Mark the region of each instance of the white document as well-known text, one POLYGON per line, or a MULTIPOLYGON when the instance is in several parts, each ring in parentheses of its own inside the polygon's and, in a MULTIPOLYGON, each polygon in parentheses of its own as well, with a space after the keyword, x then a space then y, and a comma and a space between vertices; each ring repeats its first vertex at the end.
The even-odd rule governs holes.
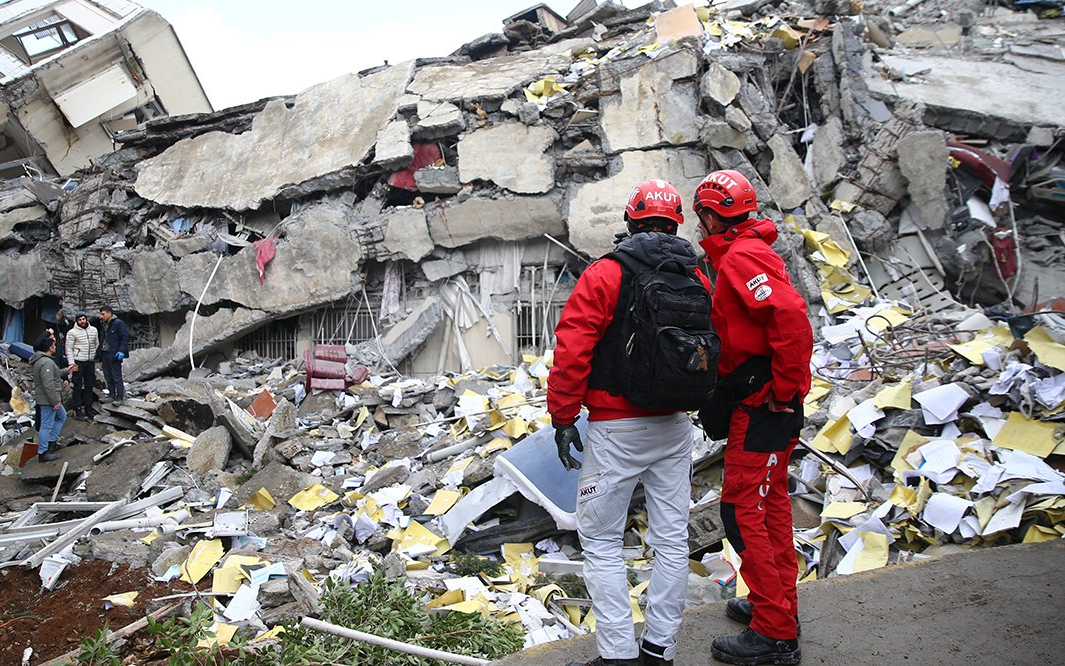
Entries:
POLYGON ((949 483, 957 473, 957 467, 961 458, 961 451, 953 440, 936 440, 917 448, 923 459, 918 471, 923 475, 939 483, 949 483))
POLYGON ((959 385, 954 383, 944 385, 913 395, 913 399, 922 406, 925 421, 926 425, 939 425, 953 421, 958 417, 957 411, 969 398, 969 394, 959 385))
MULTIPOLYGON (((889 528, 885 526, 881 520, 877 518, 870 518, 866 522, 852 530, 845 535, 839 538, 839 543, 848 551, 861 541, 861 532, 874 532, 882 534, 886 536, 889 545, 896 541, 889 528)), ((884 502, 885 505, 892 506, 890 502, 884 502)))
POLYGON ((260 606, 257 596, 259 587, 256 585, 242 585, 224 611, 224 616, 231 621, 238 622, 248 620, 258 612, 260 606))
POLYGON ((1029 497, 1035 495, 1052 495, 1056 496, 1065 495, 1065 482, 1059 481, 1054 482, 1046 482, 1031 484, 1013 493, 1006 498, 1010 502, 1025 505, 1029 497))
POLYGON ((922 517, 925 522, 949 535, 956 531, 960 522, 967 510, 973 506, 972 502, 946 493, 934 493, 927 502, 922 517))
POLYGON ((875 422, 885 416, 884 412, 875 406, 874 399, 870 398, 855 406, 847 412, 847 417, 857 432, 862 437, 867 438, 873 436, 876 431, 875 422))
POLYGON ((982 536, 987 536, 997 532, 1016 528, 1019 524, 1025 507, 1025 502, 1015 504, 1011 502, 996 511, 982 532, 982 536))

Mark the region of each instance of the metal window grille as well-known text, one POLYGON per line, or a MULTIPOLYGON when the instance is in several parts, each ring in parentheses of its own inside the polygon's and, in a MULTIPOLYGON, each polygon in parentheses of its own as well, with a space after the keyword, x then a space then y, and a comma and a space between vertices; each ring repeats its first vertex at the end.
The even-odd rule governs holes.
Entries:
POLYGON ((150 348, 160 346, 160 340, 159 331, 153 319, 149 317, 145 318, 136 318, 128 316, 126 321, 129 332, 128 346, 130 350, 150 348))
MULTIPOLYGON (((350 302, 318 311, 314 318, 314 332, 315 342, 322 344, 355 344, 374 339, 374 315, 364 301, 350 302)), ((372 308, 380 308, 381 295, 367 294, 372 308)))
POLYGON ((285 360, 290 360, 296 358, 296 345, 298 330, 298 316, 287 319, 271 322, 248 334, 238 340, 235 346, 241 352, 255 351, 259 356, 266 358, 279 358, 285 360))
POLYGON ((540 305, 533 306, 529 303, 519 303, 516 308, 515 339, 518 354, 531 350, 538 354, 555 345, 554 331, 564 306, 563 302, 550 304, 545 308, 540 305))

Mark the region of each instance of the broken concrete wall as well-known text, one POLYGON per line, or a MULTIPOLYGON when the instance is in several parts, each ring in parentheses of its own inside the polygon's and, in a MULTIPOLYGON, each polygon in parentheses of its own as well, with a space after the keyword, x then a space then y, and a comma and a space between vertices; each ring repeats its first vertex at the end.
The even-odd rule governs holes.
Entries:
POLYGON ((272 199, 286 186, 298 184, 360 163, 372 148, 378 134, 394 117, 400 96, 410 80, 414 63, 405 63, 365 77, 349 74, 304 90, 290 110, 282 101, 271 101, 256 118, 250 131, 236 136, 219 132, 190 139, 139 165, 136 188, 139 195, 157 202, 176 206, 221 208, 241 210, 258 208, 264 200, 272 199))

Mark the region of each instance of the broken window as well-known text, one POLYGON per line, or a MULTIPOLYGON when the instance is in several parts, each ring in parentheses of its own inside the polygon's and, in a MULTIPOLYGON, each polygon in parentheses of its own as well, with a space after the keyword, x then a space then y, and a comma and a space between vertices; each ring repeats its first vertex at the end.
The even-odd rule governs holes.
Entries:
POLYGON ((123 318, 129 330, 128 346, 130 350, 151 348, 160 346, 160 338, 159 329, 153 317, 139 315, 127 312, 123 318))
POLYGON ((58 14, 53 14, 31 24, 25 29, 3 40, 2 43, 15 55, 28 65, 34 64, 54 54, 66 49, 89 36, 88 32, 58 14))
POLYGON ((299 317, 290 318, 271 322, 248 334, 238 340, 235 346, 238 351, 245 352, 254 351, 261 357, 287 360, 296 359, 296 344, 299 327, 299 317))
POLYGON ((355 344, 375 338, 373 312, 380 309, 382 294, 367 294, 370 305, 369 309, 363 299, 356 302, 350 301, 316 312, 314 316, 314 341, 319 344, 355 344))
POLYGON ((545 349, 553 347, 555 343, 554 331, 561 314, 564 305, 564 301, 545 305, 520 302, 516 304, 515 331, 515 342, 518 355, 528 351, 540 355, 545 349))

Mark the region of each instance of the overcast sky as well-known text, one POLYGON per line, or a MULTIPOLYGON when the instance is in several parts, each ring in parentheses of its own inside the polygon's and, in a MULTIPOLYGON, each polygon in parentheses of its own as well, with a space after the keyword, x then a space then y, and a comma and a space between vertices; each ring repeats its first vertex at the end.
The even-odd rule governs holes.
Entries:
MULTIPOLYGON (((485 33, 502 31, 502 20, 538 3, 534 0, 377 0, 371 3, 342 0, 135 0, 139 4, 158 12, 173 25, 214 108, 220 109, 274 95, 293 94, 314 84, 389 61, 395 63, 416 57, 444 56, 485 33)), ((578 4, 578 0, 559 0, 545 3, 563 17, 578 4)))

